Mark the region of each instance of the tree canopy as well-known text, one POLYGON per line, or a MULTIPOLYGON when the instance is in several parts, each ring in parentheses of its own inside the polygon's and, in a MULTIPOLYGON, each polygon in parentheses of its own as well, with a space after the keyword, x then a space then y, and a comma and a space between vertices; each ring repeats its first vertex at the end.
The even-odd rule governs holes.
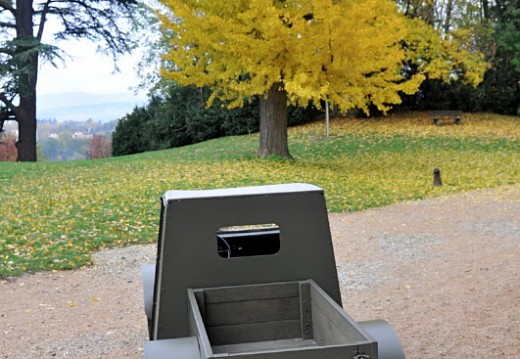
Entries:
POLYGON ((460 71, 466 81, 476 84, 481 81, 484 68, 481 57, 464 48, 452 37, 443 39, 440 33, 420 19, 410 19, 398 11, 396 3, 386 0, 243 0, 225 2, 214 0, 201 1, 191 0, 161 0, 170 12, 160 15, 163 26, 175 34, 169 41, 169 49, 163 58, 173 65, 163 70, 163 75, 183 85, 209 86, 213 92, 210 102, 215 98, 230 100, 230 106, 241 106, 246 97, 258 95, 268 101, 281 93, 286 94, 288 102, 303 105, 312 102, 318 106, 326 100, 343 111, 356 107, 368 113, 371 104, 385 112, 391 105, 401 103, 400 95, 414 93, 426 77, 450 79, 460 71), (407 71, 407 67, 413 67, 413 71, 407 71))
MULTIPOLYGON (((406 107, 416 109, 441 109, 450 108, 468 111, 482 111, 516 115, 520 115, 520 35, 520 0, 437 0, 433 1, 411 0, 397 0, 400 9, 407 17, 424 21, 442 35, 441 40, 471 53, 481 53, 488 64, 483 80, 477 88, 469 86, 459 79, 468 80, 469 75, 460 71, 446 72, 450 81, 442 82, 438 79, 429 79, 423 83, 417 94, 406 98, 406 107)), ((462 68, 478 68, 482 66, 482 61, 473 62, 469 57, 462 68)), ((462 51, 459 57, 466 57, 467 52, 462 51)))

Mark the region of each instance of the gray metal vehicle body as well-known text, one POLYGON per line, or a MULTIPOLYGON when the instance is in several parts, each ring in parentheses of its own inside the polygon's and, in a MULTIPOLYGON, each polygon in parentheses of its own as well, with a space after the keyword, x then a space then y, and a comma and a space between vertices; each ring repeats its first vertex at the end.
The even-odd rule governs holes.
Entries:
POLYGON ((341 298, 324 194, 321 188, 307 184, 278 185, 199 191, 169 191, 163 195, 157 257, 157 262, 143 267, 143 280, 146 314, 148 319, 150 340, 145 343, 145 359, 204 359, 217 358, 256 359, 327 358, 358 359, 405 359, 396 335, 387 322, 379 320, 357 323, 342 309, 341 298))

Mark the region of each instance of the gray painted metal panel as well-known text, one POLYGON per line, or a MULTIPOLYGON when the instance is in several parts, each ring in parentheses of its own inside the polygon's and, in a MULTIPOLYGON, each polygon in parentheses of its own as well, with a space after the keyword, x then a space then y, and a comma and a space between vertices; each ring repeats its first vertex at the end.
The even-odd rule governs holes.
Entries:
POLYGON ((156 341, 148 341, 144 343, 144 359, 201 359, 200 355, 198 342, 196 337, 189 337, 185 338, 168 339, 156 341))
POLYGON ((153 320, 152 339, 183 337, 189 334, 186 289, 191 288, 256 284, 313 279, 341 306, 341 299, 323 190, 311 185, 298 184, 293 185, 264 186, 235 190, 212 190, 207 198, 202 190, 192 195, 184 191, 169 192, 163 199, 163 226, 159 241, 157 275, 153 320), (279 226, 281 247, 279 253, 272 255, 223 259, 217 255, 216 234, 219 228, 241 225, 261 224, 273 223, 279 226))
POLYGON ((213 359, 221 358, 250 359, 297 359, 338 358, 405 359, 404 354, 396 334, 387 322, 378 320, 358 324, 342 310, 340 293, 324 195, 319 187, 302 183, 201 191, 167 191, 162 198, 157 263, 142 267, 145 311, 149 321, 150 341, 144 344, 145 359, 213 359), (221 230, 225 227, 259 225, 276 224, 276 248, 267 246, 274 237, 258 231, 248 237, 249 229, 238 234, 221 230), (224 241, 228 249, 239 248, 231 255, 221 257, 217 241, 224 241))
POLYGON ((143 266, 142 267, 142 279, 143 285, 144 307, 145 313, 148 318, 152 319, 153 303, 153 294, 154 288, 156 264, 148 264, 143 266))
POLYGON ((299 193, 316 191, 320 192, 324 191, 319 187, 311 184, 303 183, 293 183, 289 184, 268 185, 260 186, 255 186, 217 189, 207 190, 174 190, 165 192, 163 199, 164 203, 180 200, 207 199, 213 198, 238 197, 256 195, 271 195, 293 193, 299 193))
POLYGON ((371 320, 373 321, 360 322, 360 327, 378 342, 379 354, 378 359, 404 359, 405 357, 401 344, 395 332, 388 322, 381 320, 371 320))

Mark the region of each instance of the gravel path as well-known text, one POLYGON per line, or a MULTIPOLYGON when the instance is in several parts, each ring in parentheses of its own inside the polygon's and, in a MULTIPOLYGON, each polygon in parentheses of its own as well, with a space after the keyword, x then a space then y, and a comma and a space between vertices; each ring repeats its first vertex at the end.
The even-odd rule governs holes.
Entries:
MULTIPOLYGON (((330 214, 330 221, 342 290, 344 307, 351 316, 360 321, 379 318, 388 320, 396 330, 408 358, 520 358, 520 185, 440 197, 423 201, 401 203, 382 208, 352 213, 330 214)), ((147 245, 105 251, 95 255, 95 266, 72 271, 34 273, 15 278, 0 279, 0 358, 10 359, 53 358, 142 358, 146 329, 140 278, 140 266, 155 259, 155 245, 147 245)))

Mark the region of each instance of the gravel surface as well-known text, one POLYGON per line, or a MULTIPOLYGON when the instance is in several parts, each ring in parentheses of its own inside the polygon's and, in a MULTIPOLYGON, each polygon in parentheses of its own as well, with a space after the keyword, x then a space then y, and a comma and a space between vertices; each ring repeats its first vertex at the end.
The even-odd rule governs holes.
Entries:
MULTIPOLYGON (((360 212, 333 214, 329 216, 345 310, 357 320, 386 319, 395 328, 408 358, 520 358, 520 185, 440 197, 424 201, 408 202, 360 212)), ((113 358, 130 359, 143 357, 143 343, 147 335, 140 278, 140 266, 155 260, 155 245, 109 250, 95 254, 95 266, 72 271, 32 273, 15 278, 0 278, 0 358, 113 358)))

